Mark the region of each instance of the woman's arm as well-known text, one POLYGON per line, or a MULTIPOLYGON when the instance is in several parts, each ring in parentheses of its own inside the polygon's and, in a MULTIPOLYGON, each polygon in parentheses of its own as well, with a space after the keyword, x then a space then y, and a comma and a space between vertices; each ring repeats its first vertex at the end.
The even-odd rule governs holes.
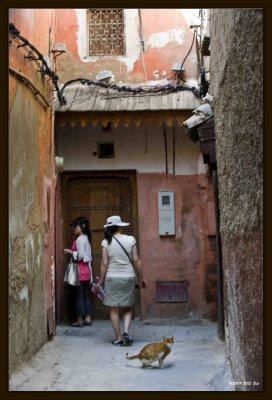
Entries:
POLYGON ((64 253, 67 254, 71 254, 69 255, 73 256, 74 261, 77 261, 78 259, 77 251, 73 251, 69 249, 64 249, 64 253))
POLYGON ((64 253, 67 254, 68 254, 72 255, 74 260, 77 261, 77 255, 78 257, 77 252, 76 241, 74 241, 71 247, 71 249, 64 249, 64 253))
POLYGON ((100 275, 99 284, 102 285, 104 284, 104 282, 108 266, 109 260, 108 261, 108 256, 106 248, 102 247, 102 258, 100 268, 100 275))
POLYGON ((140 258, 139 258, 136 244, 135 244, 132 249, 132 257, 133 263, 135 266, 137 270, 140 275, 141 277, 142 275, 142 273, 141 268, 142 270, 141 263, 140 258))
POLYGON ((73 251, 69 249, 64 249, 64 253, 67 254, 68 254, 72 255, 73 253, 73 251))
POLYGON ((140 276, 141 283, 141 287, 146 288, 146 283, 143 277, 142 270, 142 266, 141 261, 139 257, 136 244, 135 244, 132 249, 132 257, 133 263, 137 270, 140 276))

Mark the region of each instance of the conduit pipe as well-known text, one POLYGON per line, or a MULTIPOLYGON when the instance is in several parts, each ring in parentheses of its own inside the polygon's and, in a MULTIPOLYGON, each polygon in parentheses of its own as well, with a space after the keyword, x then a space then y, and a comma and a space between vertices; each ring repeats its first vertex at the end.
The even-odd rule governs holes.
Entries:
POLYGON ((22 81, 27 83, 31 88, 34 92, 35 95, 39 95, 46 105, 48 107, 50 107, 50 105, 46 99, 40 91, 36 87, 30 79, 20 72, 14 68, 10 66, 9 67, 9 71, 16 76, 22 80, 22 81))

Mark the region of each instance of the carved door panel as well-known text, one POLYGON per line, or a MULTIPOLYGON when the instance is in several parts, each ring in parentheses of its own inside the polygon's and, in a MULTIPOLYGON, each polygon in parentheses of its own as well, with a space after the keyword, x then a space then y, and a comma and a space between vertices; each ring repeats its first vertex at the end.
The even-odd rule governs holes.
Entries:
MULTIPOLYGON (((62 187, 64 218, 64 238, 66 238, 66 244, 70 247, 73 240, 73 230, 69 226, 70 222, 75 218, 79 216, 84 216, 88 218, 90 222, 93 263, 92 264, 94 277, 98 276, 100 272, 101 252, 101 243, 104 238, 104 230, 103 226, 110 215, 120 215, 122 220, 130 222, 130 226, 123 228, 123 232, 137 237, 136 177, 134 172, 114 172, 110 173, 102 172, 92 173, 65 173, 63 176, 62 187)), ((108 318, 108 310, 96 296, 91 295, 91 300, 95 313, 93 318, 100 319, 108 318)), ((135 307, 134 314, 138 315, 139 305, 139 298, 135 307)))

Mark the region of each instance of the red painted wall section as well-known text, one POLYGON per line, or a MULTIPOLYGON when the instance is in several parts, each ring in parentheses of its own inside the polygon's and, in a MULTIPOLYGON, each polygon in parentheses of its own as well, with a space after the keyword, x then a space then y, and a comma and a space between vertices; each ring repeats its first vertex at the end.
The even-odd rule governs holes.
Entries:
POLYGON ((43 214, 44 218, 44 244, 43 248, 44 268, 44 315, 46 321, 47 319, 47 313, 49 309, 51 311, 55 321, 55 202, 56 180, 56 176, 50 177, 44 176, 43 182, 42 186, 43 194, 42 204, 44 212, 43 214))
POLYGON ((139 218, 139 250, 145 278, 148 284, 148 290, 141 290, 142 300, 142 318, 177 318, 192 316, 208 316, 209 312, 204 295, 204 244, 202 232, 203 222, 199 200, 197 176, 167 176, 163 174, 137 174, 139 218), (158 221, 158 190, 175 190, 176 237, 160 237, 158 221), (156 303, 156 280, 188 281, 188 303, 156 303))
POLYGON ((163 32, 174 28, 178 28, 182 26, 187 24, 182 15, 177 9, 141 9, 142 17, 142 22, 144 29, 144 36, 148 37, 155 33, 163 32))
MULTIPOLYGON (((55 25, 54 10, 50 9, 9 9, 9 22, 14 24, 19 31, 21 35, 37 48, 37 49, 44 57, 50 55, 49 48, 49 44, 54 42, 54 33, 55 25)), ((52 102, 53 95, 52 90, 51 83, 46 81, 49 79, 36 72, 38 69, 37 63, 27 61, 25 57, 28 53, 27 47, 18 48, 14 41, 9 50, 9 65, 26 75, 31 81, 45 96, 49 103, 52 102)))
POLYGON ((79 62, 80 59, 77 48, 76 36, 77 28, 77 21, 75 11, 74 9, 55 9, 56 21, 56 42, 62 42, 66 43, 67 48, 73 55, 79 62))
POLYGON ((63 250, 63 239, 62 216, 61 191, 61 186, 60 175, 57 180, 56 199, 56 204, 55 219, 56 223, 55 228, 55 235, 56 257, 56 275, 55 279, 56 289, 56 322, 59 323, 63 321, 64 317, 64 285, 63 283, 64 269, 62 268, 65 264, 65 260, 67 260, 64 255, 63 250))
MULTIPOLYGON (((146 43, 153 34, 175 29, 183 28, 185 32, 184 41, 181 45, 175 42, 170 42, 166 45, 160 48, 156 48, 148 47, 144 54, 144 58, 147 68, 148 79, 152 80, 154 79, 153 72, 154 70, 167 71, 167 77, 172 75, 171 69, 174 63, 182 63, 191 46, 193 38, 193 30, 191 30, 183 16, 179 10, 171 9, 166 9, 162 10, 158 9, 141 9, 142 17, 143 33, 146 43)), ((186 68, 185 75, 186 79, 190 78, 197 79, 197 74, 196 65, 191 62, 189 57, 184 65, 186 68)), ((137 69, 142 70, 143 69, 141 60, 139 59, 135 65, 132 74, 137 73, 137 69)), ((191 54, 192 55, 196 56, 195 47, 193 47, 191 54)))
MULTIPOLYGON (((11 38, 12 40, 9 49, 10 84, 9 99, 10 112, 9 116, 10 186, 10 242, 13 246, 10 251, 12 256, 15 254, 14 262, 10 263, 10 283, 12 287, 10 291, 10 369, 16 368, 21 361, 25 361, 38 350, 46 342, 48 333, 52 333, 54 329, 55 297, 54 276, 55 272, 55 189, 56 185, 54 135, 53 90, 50 82, 36 70, 39 69, 36 63, 24 59, 30 49, 23 47, 17 48, 18 42, 11 38), (41 100, 19 76, 17 72, 24 74, 42 94, 50 105, 49 107, 41 100), (51 332, 48 328, 48 317, 50 313, 51 332), (20 256, 24 260, 22 264, 20 256)), ((53 9, 9 9, 9 22, 14 24, 22 36, 30 42, 44 57, 49 55, 49 46, 55 41, 54 34, 55 21, 53 9)))
MULTIPOLYGON (((95 62, 81 58, 77 43, 79 32, 79 24, 86 24, 84 20, 78 21, 75 9, 56 9, 56 41, 66 43, 67 48, 67 52, 58 57, 57 62, 58 73, 62 82, 79 77, 94 79, 98 72, 105 69, 112 71, 115 77, 116 84, 120 81, 134 83, 145 82, 145 76, 143 64, 143 58, 145 65, 148 81, 174 76, 171 70, 173 63, 182 63, 192 43, 193 37, 193 32, 179 9, 141 9, 143 33, 145 45, 145 50, 142 57, 139 50, 135 59, 132 70, 128 69, 126 63, 119 57, 95 57, 95 62), (182 29, 183 40, 181 44, 174 39, 175 31, 182 29), (156 43, 162 42, 158 46, 154 44, 154 35, 157 35, 156 43), (169 33, 171 39, 165 40, 165 33, 169 33), (158 79, 154 75, 154 71, 159 71, 158 79)), ((185 80, 198 78, 195 45, 192 50, 184 65, 185 69, 185 80)), ((137 23, 138 47, 140 50, 140 26, 138 14, 136 14, 137 23)), ((83 31, 84 35, 79 38, 87 42, 87 27, 85 25, 83 31)), ((131 38, 127 36, 126 41, 127 45, 131 39, 135 41, 135 37, 131 38)), ((128 25, 131 21, 127 19, 128 25)))
POLYGON ((55 9, 9 9, 9 22, 12 22, 20 32, 21 35, 27 39, 45 56, 49 54, 49 45, 50 37, 52 42, 54 41, 55 21, 55 9))

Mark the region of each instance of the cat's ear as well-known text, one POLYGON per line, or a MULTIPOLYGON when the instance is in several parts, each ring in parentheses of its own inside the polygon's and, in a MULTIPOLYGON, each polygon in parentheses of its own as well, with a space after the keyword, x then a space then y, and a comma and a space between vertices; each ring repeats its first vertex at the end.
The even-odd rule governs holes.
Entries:
POLYGON ((171 338, 174 343, 174 336, 171 337, 171 338))
POLYGON ((162 336, 163 341, 167 340, 166 339, 166 337, 164 336, 162 336))

